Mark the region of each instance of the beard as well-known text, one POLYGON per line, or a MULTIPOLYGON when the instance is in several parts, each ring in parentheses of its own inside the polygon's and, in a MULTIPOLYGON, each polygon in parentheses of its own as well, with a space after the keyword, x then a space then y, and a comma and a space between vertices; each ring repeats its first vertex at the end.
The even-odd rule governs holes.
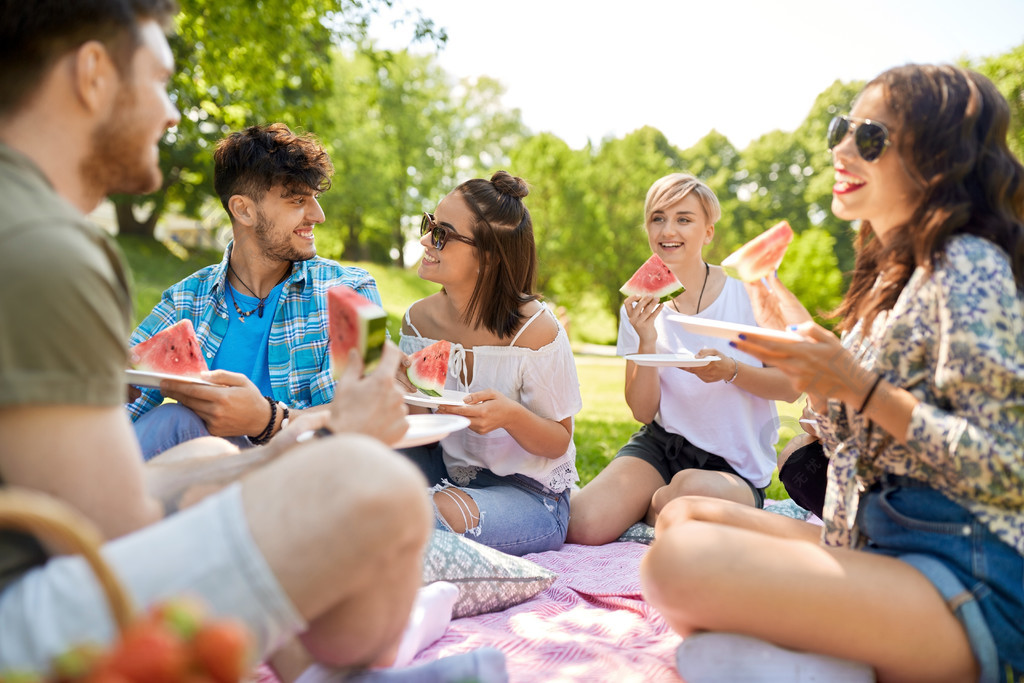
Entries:
POLYGON ((256 221, 253 228, 255 238, 264 257, 269 259, 290 262, 299 262, 309 260, 316 256, 315 242, 304 249, 300 249, 292 245, 292 227, 284 232, 277 226, 273 225, 262 211, 257 206, 256 211, 256 221))
POLYGON ((91 137, 91 150, 82 164, 81 173, 86 183, 100 191, 105 196, 112 193, 143 194, 154 192, 161 187, 163 174, 152 152, 153 141, 151 135, 152 126, 141 120, 136 105, 136 99, 133 89, 128 85, 123 85, 117 95, 111 117, 95 129, 91 137))

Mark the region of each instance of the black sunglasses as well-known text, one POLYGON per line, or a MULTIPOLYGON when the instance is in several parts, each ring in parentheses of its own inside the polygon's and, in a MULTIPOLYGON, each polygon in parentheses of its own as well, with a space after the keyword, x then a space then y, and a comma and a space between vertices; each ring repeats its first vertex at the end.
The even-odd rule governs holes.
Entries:
POLYGON ((838 115, 831 120, 827 133, 827 146, 830 151, 844 140, 847 134, 852 131, 856 148, 860 156, 867 162, 877 161, 890 143, 889 133, 884 124, 868 119, 856 118, 844 115, 838 115))
POLYGON ((436 250, 442 251, 448 239, 451 239, 465 243, 471 246, 475 246, 475 240, 458 234, 454 229, 447 225, 437 223, 434 219, 434 215, 430 213, 424 212, 420 231, 421 237, 431 232, 431 243, 436 250))

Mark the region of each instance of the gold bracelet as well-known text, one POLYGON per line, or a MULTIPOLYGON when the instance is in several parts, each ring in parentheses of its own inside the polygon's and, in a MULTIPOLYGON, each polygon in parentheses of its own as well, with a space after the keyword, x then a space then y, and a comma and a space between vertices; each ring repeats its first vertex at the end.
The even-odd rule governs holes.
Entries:
POLYGON ((739 369, 738 362, 735 358, 730 358, 733 360, 735 368, 733 376, 729 379, 723 381, 726 383, 732 384, 738 376, 739 369))

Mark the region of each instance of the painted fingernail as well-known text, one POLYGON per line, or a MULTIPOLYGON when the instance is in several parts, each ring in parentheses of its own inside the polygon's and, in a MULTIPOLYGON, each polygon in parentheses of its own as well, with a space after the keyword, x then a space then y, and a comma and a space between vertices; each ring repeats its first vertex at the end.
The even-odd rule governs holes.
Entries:
POLYGON ((741 340, 746 340, 746 338, 747 338, 745 333, 740 333, 737 337, 741 340))
POLYGON ((787 326, 787 330, 790 331, 796 331, 798 327, 796 324, 791 324, 787 326))
POLYGON ((731 347, 736 348, 736 343, 732 341, 729 341, 728 344, 731 347))

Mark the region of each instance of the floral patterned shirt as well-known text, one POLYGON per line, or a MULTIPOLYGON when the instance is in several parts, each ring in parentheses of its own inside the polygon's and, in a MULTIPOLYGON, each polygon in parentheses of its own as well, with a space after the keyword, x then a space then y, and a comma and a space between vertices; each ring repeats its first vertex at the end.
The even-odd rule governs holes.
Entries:
POLYGON ((970 511, 1005 542, 1024 555, 1024 297, 1017 288, 1007 254, 989 241, 973 236, 959 236, 949 240, 944 257, 930 273, 919 267, 913 274, 889 315, 878 317, 867 335, 857 324, 842 341, 861 365, 881 374, 888 382, 908 390, 920 401, 912 414, 905 445, 898 443, 880 427, 834 400, 829 402, 827 419, 820 421, 823 442, 831 457, 824 513, 823 543, 834 546, 856 546, 859 542, 855 521, 860 494, 885 472, 923 480, 970 511))

